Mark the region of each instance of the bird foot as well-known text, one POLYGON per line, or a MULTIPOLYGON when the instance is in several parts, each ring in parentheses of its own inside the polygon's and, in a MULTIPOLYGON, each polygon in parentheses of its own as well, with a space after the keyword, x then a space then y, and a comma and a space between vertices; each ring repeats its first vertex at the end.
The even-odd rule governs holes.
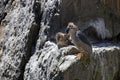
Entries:
POLYGON ((81 53, 79 53, 75 55, 77 59, 81 59, 83 56, 83 54, 81 53))
POLYGON ((86 63, 90 63, 90 55, 86 54, 88 53, 80 52, 82 53, 79 53, 75 55, 77 57, 75 58, 81 61, 81 63, 86 64, 86 63))

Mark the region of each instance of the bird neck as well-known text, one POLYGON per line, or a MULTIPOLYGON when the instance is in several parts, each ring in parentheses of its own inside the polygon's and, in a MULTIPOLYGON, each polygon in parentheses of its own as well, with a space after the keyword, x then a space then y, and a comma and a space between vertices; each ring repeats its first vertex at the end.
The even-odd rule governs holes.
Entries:
POLYGON ((77 39, 76 33, 75 31, 72 35, 71 33, 71 37, 74 41, 75 40, 77 39))

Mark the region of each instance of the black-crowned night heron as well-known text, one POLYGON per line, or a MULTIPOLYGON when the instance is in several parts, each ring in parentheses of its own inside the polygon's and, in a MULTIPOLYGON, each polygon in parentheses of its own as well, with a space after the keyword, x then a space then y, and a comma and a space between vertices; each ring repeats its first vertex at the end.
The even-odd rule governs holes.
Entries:
MULTIPOLYGON (((85 53, 86 54, 87 52, 87 56, 88 55, 92 53, 92 47, 86 36, 82 33, 76 25, 72 22, 70 22, 69 24, 68 22, 67 31, 66 29, 66 34, 68 34, 69 35, 71 39, 73 44, 77 47, 80 52, 80 53, 85 53)), ((78 55, 80 57, 82 56, 80 55, 82 54, 78 55)), ((84 56, 84 55, 83 54, 83 56, 84 56)))

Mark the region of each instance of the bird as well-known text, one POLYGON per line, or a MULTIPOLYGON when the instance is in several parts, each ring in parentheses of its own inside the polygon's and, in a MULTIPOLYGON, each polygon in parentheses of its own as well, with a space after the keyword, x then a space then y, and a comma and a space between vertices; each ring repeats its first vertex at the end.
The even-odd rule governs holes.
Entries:
POLYGON ((60 47, 64 47, 69 45, 70 43, 69 38, 68 40, 69 36, 68 36, 64 33, 60 32, 59 31, 56 35, 56 41, 58 46, 60 47))
POLYGON ((66 34, 69 35, 72 42, 77 48, 77 49, 81 52, 76 55, 79 59, 82 57, 89 56, 92 52, 92 47, 89 41, 85 35, 85 34, 80 31, 79 27, 74 24, 73 22, 69 22, 67 27, 66 30, 66 34))

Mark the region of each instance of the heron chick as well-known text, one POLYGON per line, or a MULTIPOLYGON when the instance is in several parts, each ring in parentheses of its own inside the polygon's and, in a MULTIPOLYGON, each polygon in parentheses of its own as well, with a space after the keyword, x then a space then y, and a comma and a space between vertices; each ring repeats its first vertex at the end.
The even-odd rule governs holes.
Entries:
POLYGON ((92 52, 92 47, 89 41, 85 35, 80 31, 78 26, 76 26, 73 22, 69 22, 71 23, 68 23, 67 30, 66 29, 66 34, 70 36, 73 44, 77 47, 80 52, 81 53, 76 56, 79 58, 80 58, 85 55, 90 55, 92 52))
POLYGON ((65 34, 61 32, 58 32, 56 35, 56 41, 58 46, 60 47, 64 47, 69 45, 70 43, 69 39, 68 38, 70 37, 65 34))

